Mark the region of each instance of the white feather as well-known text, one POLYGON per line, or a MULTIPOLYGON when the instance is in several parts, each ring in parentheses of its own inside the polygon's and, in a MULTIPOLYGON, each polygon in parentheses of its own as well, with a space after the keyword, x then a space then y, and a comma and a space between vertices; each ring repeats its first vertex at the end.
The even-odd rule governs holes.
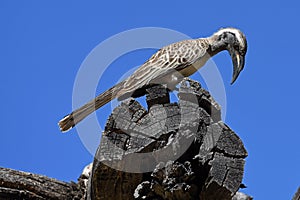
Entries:
POLYGON ((240 31, 240 30, 233 28, 225 28, 221 29, 213 35, 220 35, 224 33, 225 32, 230 32, 234 34, 239 42, 242 46, 245 46, 242 34, 240 31))

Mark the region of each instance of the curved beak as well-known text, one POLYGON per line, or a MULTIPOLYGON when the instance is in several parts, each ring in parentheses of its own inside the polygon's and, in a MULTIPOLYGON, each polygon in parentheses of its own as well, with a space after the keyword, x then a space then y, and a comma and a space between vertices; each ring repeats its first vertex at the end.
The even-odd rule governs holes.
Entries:
POLYGON ((232 85, 235 82, 239 75, 242 70, 243 70, 244 66, 244 56, 241 56, 238 51, 233 48, 234 47, 229 47, 228 50, 232 59, 233 67, 233 74, 231 82, 232 85))

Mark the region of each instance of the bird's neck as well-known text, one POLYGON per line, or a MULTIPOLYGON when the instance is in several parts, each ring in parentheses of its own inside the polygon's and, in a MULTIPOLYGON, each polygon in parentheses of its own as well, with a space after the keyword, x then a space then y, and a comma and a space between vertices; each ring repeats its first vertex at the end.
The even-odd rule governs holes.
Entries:
POLYGON ((217 54, 222 51, 226 50, 226 45, 221 43, 217 41, 218 37, 219 36, 214 35, 213 36, 206 38, 208 42, 209 46, 207 51, 210 55, 211 57, 217 54))

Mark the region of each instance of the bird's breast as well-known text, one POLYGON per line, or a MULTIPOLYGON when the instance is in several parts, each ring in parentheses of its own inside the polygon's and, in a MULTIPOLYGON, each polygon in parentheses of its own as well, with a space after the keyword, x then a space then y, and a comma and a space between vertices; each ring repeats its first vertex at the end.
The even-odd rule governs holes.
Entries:
POLYGON ((203 67, 210 57, 209 54, 205 54, 204 56, 198 59, 192 64, 188 65, 188 66, 180 71, 180 72, 183 76, 187 77, 193 74, 202 67, 203 67))

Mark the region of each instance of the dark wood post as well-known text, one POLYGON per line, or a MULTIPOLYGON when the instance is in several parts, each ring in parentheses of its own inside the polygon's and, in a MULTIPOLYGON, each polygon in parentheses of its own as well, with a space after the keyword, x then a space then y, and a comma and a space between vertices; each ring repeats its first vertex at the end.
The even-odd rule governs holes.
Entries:
MULTIPOLYGON (((221 121, 221 109, 207 91, 203 89, 199 83, 186 79, 181 84, 177 95, 178 101, 171 103, 168 91, 162 86, 154 86, 148 89, 146 99, 148 108, 146 109, 133 99, 128 99, 115 108, 108 120, 98 149, 94 158, 93 165, 86 168, 79 178, 77 183, 67 183, 39 175, 2 168, 0 168, 0 199, 64 199, 128 200, 132 199, 165 200, 184 200, 188 199, 199 200, 221 199, 248 200, 253 198, 237 191, 241 186, 243 177, 245 160, 247 153, 241 140, 228 126, 221 121)), ((299 199, 297 193, 293 199, 299 199)))
POLYGON ((107 122, 98 150, 95 156, 93 171, 90 181, 91 187, 88 191, 88 196, 92 199, 113 199, 117 200, 126 199, 221 199, 232 199, 239 189, 242 182, 245 160, 247 153, 241 140, 228 126, 221 121, 221 109, 208 92, 201 87, 199 83, 186 79, 180 85, 178 96, 178 102, 170 103, 169 93, 163 86, 155 86, 149 89, 146 97, 148 108, 147 110, 133 99, 125 101, 113 111, 107 122))

